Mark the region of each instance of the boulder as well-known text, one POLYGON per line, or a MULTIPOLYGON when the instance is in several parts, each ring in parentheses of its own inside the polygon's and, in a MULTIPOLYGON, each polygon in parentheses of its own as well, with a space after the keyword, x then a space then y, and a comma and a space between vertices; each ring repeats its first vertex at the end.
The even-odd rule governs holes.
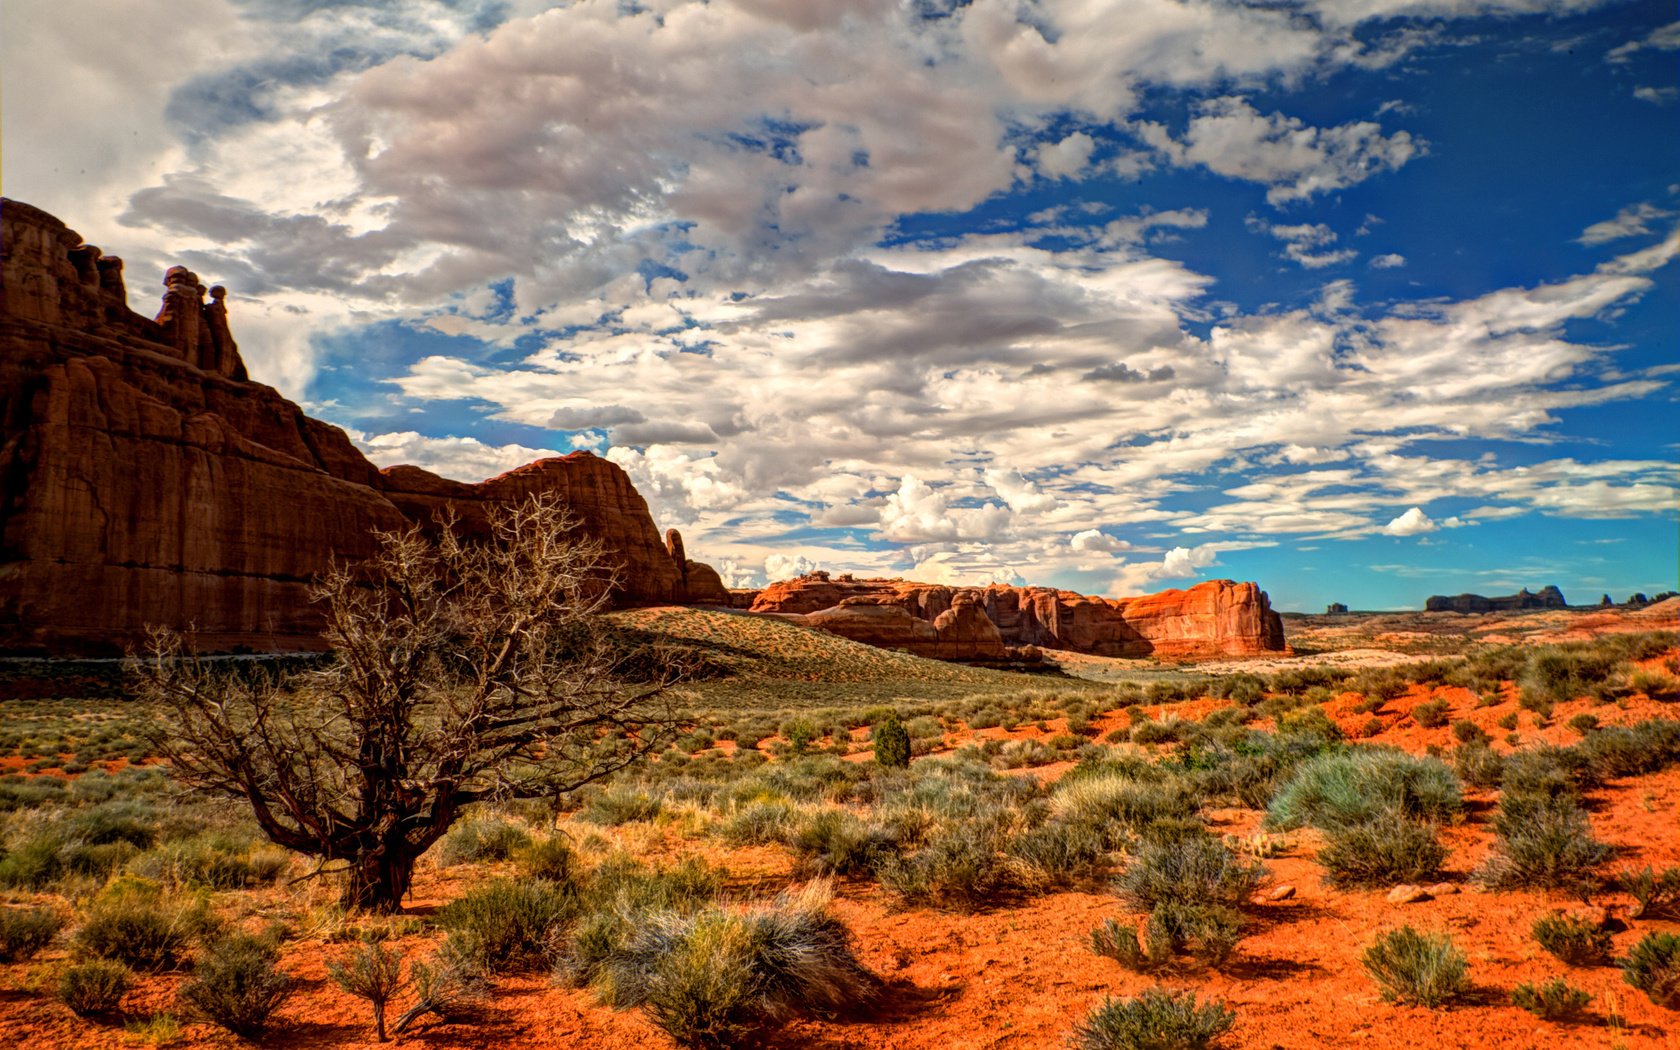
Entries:
POLYGON ((601 540, 616 574, 613 597, 621 605, 688 601, 687 578, 706 601, 728 601, 713 571, 674 553, 662 542, 644 501, 620 467, 585 452, 541 461, 475 485, 454 482, 413 467, 375 468, 338 427, 311 418, 272 388, 249 381, 229 324, 225 289, 208 288, 184 266, 169 269, 155 320, 128 310, 121 260, 103 255, 53 216, 17 201, 0 202, 0 648, 51 653, 120 651, 143 641, 148 624, 192 632, 203 649, 287 650, 319 646, 317 610, 307 601, 310 582, 336 559, 356 561, 374 550, 374 533, 453 515, 468 530, 482 530, 490 506, 537 493, 558 493, 585 534, 601 540))

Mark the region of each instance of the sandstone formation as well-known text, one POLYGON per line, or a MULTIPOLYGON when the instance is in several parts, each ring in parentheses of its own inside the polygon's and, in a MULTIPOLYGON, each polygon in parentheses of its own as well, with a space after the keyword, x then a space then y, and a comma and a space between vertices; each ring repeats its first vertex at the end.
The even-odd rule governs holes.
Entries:
POLYGON ((1281 618, 1271 610, 1266 594, 1254 584, 1222 580, 1136 598, 1108 599, 1041 587, 1015 587, 997 584, 981 588, 962 588, 894 579, 855 579, 818 573, 770 585, 757 593, 750 611, 779 615, 863 642, 956 659, 995 659, 996 647, 979 621, 983 618, 995 632, 1002 648, 1031 646, 1123 657, 1152 655, 1189 658, 1253 655, 1286 650, 1281 618), (903 616, 878 609, 899 609, 903 616))
POLYGON ((194 631, 204 648, 298 649, 318 645, 316 613, 307 600, 308 583, 335 558, 354 560, 372 551, 374 530, 428 523, 447 508, 469 528, 482 523, 488 505, 538 492, 559 492, 586 532, 603 540, 617 571, 615 599, 623 604, 688 602, 691 579, 700 600, 728 602, 728 594, 710 568, 674 555, 661 541, 645 503, 620 467, 584 452, 539 462, 477 485, 458 484, 414 467, 375 468, 337 427, 310 418, 271 387, 249 382, 228 322, 225 295, 181 266, 167 271, 159 313, 151 320, 129 310, 121 260, 105 256, 52 216, 20 202, 0 200, 0 598, 0 646, 11 650, 108 652, 138 642, 150 623, 194 631))
POLYGON ((1516 594, 1492 598, 1473 594, 1463 594, 1455 596, 1430 596, 1426 602, 1426 611, 1438 612, 1478 613, 1535 609, 1556 609, 1567 608, 1567 604, 1560 590, 1555 586, 1547 586, 1537 593, 1533 593, 1524 588, 1516 594))

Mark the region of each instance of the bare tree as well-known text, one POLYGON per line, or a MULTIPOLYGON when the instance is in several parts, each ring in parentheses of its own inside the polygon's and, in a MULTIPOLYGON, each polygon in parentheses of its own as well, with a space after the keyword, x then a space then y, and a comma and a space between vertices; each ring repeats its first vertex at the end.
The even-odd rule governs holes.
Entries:
POLYGON ((186 654, 178 637, 160 635, 136 665, 145 694, 167 711, 157 738, 176 775, 196 788, 246 801, 267 837, 291 850, 347 865, 346 906, 383 911, 399 909, 417 860, 472 803, 494 798, 554 797, 614 773, 665 742, 678 723, 666 692, 671 679, 630 687, 615 674, 619 662, 598 617, 608 599, 610 579, 600 543, 579 538, 575 524, 554 499, 534 498, 491 514, 489 536, 481 542, 463 542, 450 521, 432 538, 417 528, 380 535, 380 551, 361 567, 337 566, 317 584, 314 598, 324 605, 331 658, 319 669, 285 674, 239 673, 186 654))

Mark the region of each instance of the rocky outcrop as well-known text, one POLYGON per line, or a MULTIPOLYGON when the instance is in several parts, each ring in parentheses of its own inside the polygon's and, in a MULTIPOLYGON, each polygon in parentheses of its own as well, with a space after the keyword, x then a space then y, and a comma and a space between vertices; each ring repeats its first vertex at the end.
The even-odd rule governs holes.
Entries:
POLYGON ((55 218, 25 204, 3 199, 0 215, 0 649, 108 652, 139 642, 150 623, 193 631, 206 649, 293 650, 318 645, 316 613, 307 600, 308 584, 336 558, 353 561, 373 551, 373 530, 431 523, 446 510, 469 529, 481 527, 490 505, 540 492, 558 492, 586 534, 601 539, 617 572, 615 599, 623 605, 689 601, 688 579, 709 602, 729 599, 712 570, 671 552, 661 540, 644 501, 620 467, 584 452, 537 462, 480 484, 464 485, 409 466, 380 471, 334 426, 312 419, 270 387, 249 382, 228 322, 225 291, 206 287, 186 268, 171 268, 155 320, 128 310, 121 260, 105 256, 55 218))
POLYGON ((1495 597, 1489 597, 1473 594, 1463 594, 1455 596, 1430 596, 1426 602, 1426 611, 1435 612, 1479 613, 1536 609, 1558 609, 1567 608, 1567 604, 1560 590, 1555 586, 1547 586, 1537 593, 1533 593, 1524 588, 1514 595, 1495 597))
POLYGON ((820 573, 769 585, 757 594, 750 611, 786 616, 863 642, 958 659, 994 659, 969 653, 1029 646, 1123 657, 1156 656, 1191 658, 1252 655, 1286 650, 1281 620, 1256 584, 1220 580, 1136 598, 1108 599, 1048 588, 993 585, 983 588, 961 588, 894 579, 833 578, 820 573), (932 636, 897 615, 855 610, 893 607, 933 629, 932 636), (982 618, 997 634, 996 644, 980 622, 982 618), (928 645, 944 646, 940 652, 927 651, 928 645))

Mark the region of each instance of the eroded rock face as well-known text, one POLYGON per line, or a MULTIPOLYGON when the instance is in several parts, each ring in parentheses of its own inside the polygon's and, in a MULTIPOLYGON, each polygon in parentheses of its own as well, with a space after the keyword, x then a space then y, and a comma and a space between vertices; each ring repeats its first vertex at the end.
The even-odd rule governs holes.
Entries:
POLYGON ((0 200, 0 634, 0 647, 14 650, 112 652, 140 642, 149 623, 193 631, 205 649, 293 650, 319 645, 316 612, 307 601, 308 583, 336 558, 355 561, 374 550, 373 530, 432 523, 437 513, 451 510, 468 529, 480 527, 492 503, 556 491, 617 567, 620 604, 687 602, 686 574, 711 601, 729 597, 709 567, 672 556, 655 528, 646 504, 619 466, 585 453, 543 460, 474 486, 453 482, 414 467, 375 468, 338 428, 310 418, 272 388, 249 382, 229 325, 223 289, 208 289, 185 268, 171 268, 157 320, 135 314, 127 308, 121 260, 105 256, 51 215, 19 202, 0 200))
POLYGON ((1545 587, 1538 593, 1531 592, 1524 588, 1514 595, 1493 597, 1471 594, 1463 594, 1455 596, 1430 596, 1426 602, 1426 611, 1435 612, 1447 611, 1465 613, 1476 613, 1533 609, 1556 609, 1567 608, 1567 604, 1559 588, 1554 585, 1545 587))
POLYGON ((934 629, 933 643, 944 643, 944 656, 957 659, 995 659, 1013 647, 1033 646, 1121 657, 1157 656, 1190 658, 1255 655, 1286 650, 1281 620, 1256 584, 1222 580, 1136 598, 1108 599, 1048 588, 993 585, 983 588, 959 588, 894 579, 836 579, 820 574, 772 584, 755 595, 752 612, 789 616, 859 641, 916 651, 930 643, 924 633, 911 637, 900 620, 880 613, 847 614, 848 608, 893 607, 934 629))

